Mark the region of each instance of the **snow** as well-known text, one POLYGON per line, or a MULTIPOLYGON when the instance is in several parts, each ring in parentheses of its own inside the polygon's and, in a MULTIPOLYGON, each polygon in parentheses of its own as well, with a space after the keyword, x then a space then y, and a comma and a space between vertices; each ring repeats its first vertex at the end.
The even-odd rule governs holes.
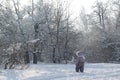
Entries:
POLYGON ((85 72, 83 73, 79 73, 75 72, 75 65, 73 64, 39 64, 35 65, 31 64, 30 65, 27 69, 21 70, 1 70, 0 73, 0 80, 119 80, 120 78, 120 64, 103 63, 86 63, 85 68, 85 72))
MULTIPOLYGON (((9 54, 12 54, 16 49, 16 51, 21 50, 22 43, 15 43, 17 44, 12 44, 6 49, 3 50, 9 54)), ((28 44, 33 46, 33 44, 38 43, 36 42, 40 41, 40 39, 33 39, 35 40, 31 40, 27 42, 28 44)))
POLYGON ((36 39, 28 41, 28 43, 35 43, 39 41, 41 39, 36 39))
MULTIPOLYGON (((7 50, 6 48, 6 52, 9 54, 11 54, 15 51, 13 50, 20 50, 22 44, 21 43, 17 43, 15 44, 11 44, 7 50)), ((5 51, 5 50, 4 49, 4 51, 5 51)))

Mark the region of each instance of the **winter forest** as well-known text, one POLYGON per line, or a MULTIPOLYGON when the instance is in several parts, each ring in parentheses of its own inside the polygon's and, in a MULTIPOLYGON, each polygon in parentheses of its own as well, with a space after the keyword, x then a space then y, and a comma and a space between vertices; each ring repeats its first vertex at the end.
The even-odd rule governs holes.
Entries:
POLYGON ((84 5, 89 5, 90 1, 94 1, 89 8, 89 10, 82 6, 79 8, 80 1, 82 3, 83 0, 68 0, 0 0, 0 80, 82 80, 119 80, 120 78, 119 73, 120 75, 120 16, 120 0, 85 0, 84 5), (83 61, 82 68, 82 72, 81 69, 79 74, 79 68, 77 65, 78 54, 76 55, 79 51, 85 56, 83 61), (74 1, 78 1, 76 5, 73 5, 74 1), (74 10, 76 6, 77 12, 74 10), (76 71, 78 67, 78 72, 76 71))
MULTIPOLYGON (((21 0, 0 0, 0 65, 2 69, 14 69, 18 66, 23 64, 22 68, 26 67, 26 65, 31 64, 37 64, 39 65, 44 63, 51 64, 74 64, 75 58, 76 60, 76 55, 75 53, 80 50, 80 51, 84 52, 86 58, 86 62, 89 63, 119 63, 120 61, 120 0, 108 0, 104 1, 100 0, 97 0, 92 4, 90 12, 86 12, 88 11, 83 7, 78 10, 79 11, 79 15, 74 15, 71 11, 70 7, 72 3, 73 0, 29 0, 28 5, 22 5, 21 0)), ((54 80, 52 79, 36 79, 32 78, 34 79, 19 79, 22 80, 54 80)), ((20 80, 18 79, 9 79, 12 80, 20 80)), ((78 79, 71 79, 73 80, 77 80, 78 79)), ((0 80, 4 80, 5 79, 0 79, 0 80)), ((54 79, 57 80, 59 79, 54 79)))
POLYGON ((120 61, 120 27, 119 29, 120 23, 120 0, 109 0, 105 2, 99 1, 100 0, 95 1, 95 2, 92 7, 92 11, 88 14, 84 8, 80 9, 80 14, 77 16, 73 18, 72 13, 70 13, 70 9, 69 7, 72 2, 73 1, 66 1, 68 0, 63 1, 59 0, 54 1, 42 0, 31 0, 29 5, 27 6, 23 6, 20 4, 20 0, 0 0, 0 63, 5 65, 4 67, 5 69, 14 67, 14 65, 21 64, 26 64, 31 62, 31 61, 35 64, 37 64, 37 62, 58 63, 68 63, 74 61, 75 57, 75 52, 79 50, 85 52, 85 55, 87 59, 87 62, 103 62, 120 61))

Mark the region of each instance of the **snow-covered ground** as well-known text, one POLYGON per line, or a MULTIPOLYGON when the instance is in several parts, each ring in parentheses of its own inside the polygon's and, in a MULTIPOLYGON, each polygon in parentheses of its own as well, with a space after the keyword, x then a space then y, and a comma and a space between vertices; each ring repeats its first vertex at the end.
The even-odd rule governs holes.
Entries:
POLYGON ((116 64, 104 63, 96 63, 92 64, 92 63, 90 64, 86 63, 85 68, 85 72, 83 73, 76 73, 75 70, 75 65, 73 64, 44 64, 30 65, 29 68, 22 70, 0 70, 0 80, 120 80, 120 64, 116 64))

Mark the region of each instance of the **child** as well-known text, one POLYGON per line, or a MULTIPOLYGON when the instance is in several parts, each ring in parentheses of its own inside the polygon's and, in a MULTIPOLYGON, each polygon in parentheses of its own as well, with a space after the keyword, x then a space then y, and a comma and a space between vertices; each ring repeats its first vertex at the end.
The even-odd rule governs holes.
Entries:
POLYGON ((79 72, 80 69, 80 72, 84 72, 84 69, 85 57, 83 52, 77 52, 76 55, 77 55, 76 64, 76 72, 79 72))

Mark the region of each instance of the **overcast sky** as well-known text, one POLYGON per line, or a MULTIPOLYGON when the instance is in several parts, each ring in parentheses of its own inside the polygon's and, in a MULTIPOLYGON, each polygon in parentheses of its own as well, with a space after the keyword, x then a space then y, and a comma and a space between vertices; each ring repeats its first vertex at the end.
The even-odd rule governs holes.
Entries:
MULTIPOLYGON (((75 11, 79 10, 81 6, 83 6, 88 9, 89 9, 91 5, 96 1, 94 0, 70 0, 73 2, 71 3, 73 7, 72 7, 75 11)), ((23 6, 24 5, 29 4, 32 0, 20 0, 23 6)), ((37 0, 33 0, 35 1, 37 0)))
POLYGON ((82 7, 83 7, 89 12, 91 10, 91 6, 94 4, 95 0, 73 0, 72 4, 71 9, 72 10, 75 12, 79 12, 81 8, 82 7))
MULTIPOLYGON (((91 12, 92 8, 91 8, 93 4, 94 4, 96 0, 71 0, 71 4, 70 9, 73 15, 78 15, 79 14, 82 7, 84 7, 86 12, 89 13, 91 12)), ((32 0, 20 0, 22 5, 26 5, 30 3, 31 3, 32 0)), ((107 1, 105 0, 98 0, 101 1, 107 1)), ((35 1, 37 0, 33 0, 35 1)))

